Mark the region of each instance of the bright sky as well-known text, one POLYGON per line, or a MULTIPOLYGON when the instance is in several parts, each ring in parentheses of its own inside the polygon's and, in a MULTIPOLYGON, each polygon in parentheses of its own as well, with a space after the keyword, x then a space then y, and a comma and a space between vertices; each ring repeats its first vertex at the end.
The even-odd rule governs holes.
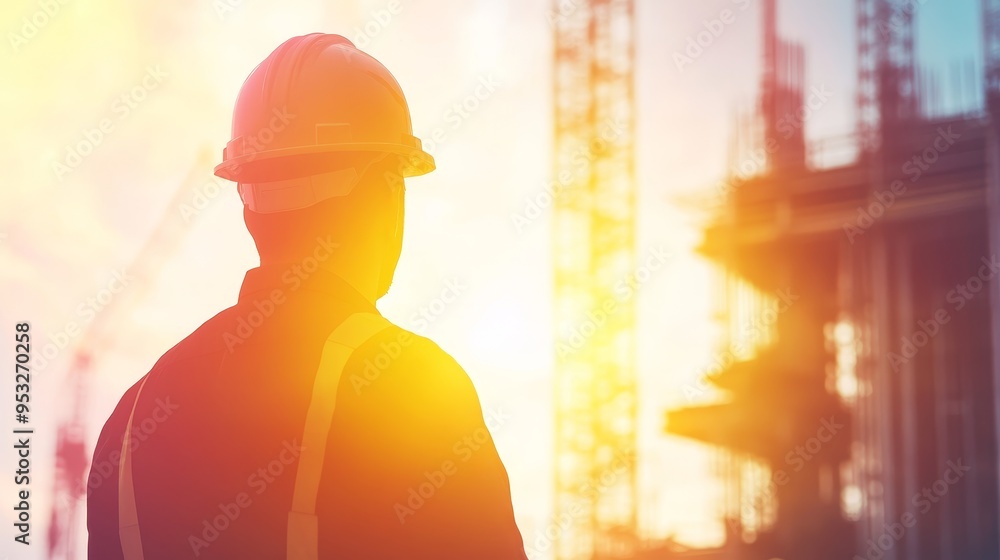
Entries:
MULTIPOLYGON (((210 150, 213 166, 227 140, 232 104, 244 78, 271 50, 288 37, 314 31, 339 32, 353 39, 393 71, 412 104, 415 134, 428 140, 440 128, 444 140, 428 147, 438 160, 438 172, 409 182, 406 245, 393 290, 379 306, 393 321, 432 337, 463 364, 478 387, 485 409, 503 410, 511 419, 493 432, 511 476, 516 513, 529 550, 551 516, 552 412, 551 257, 547 214, 519 233, 511 220, 551 177, 551 29, 547 20, 548 3, 537 0, 363 0, 356 6, 316 1, 240 0, 187 0, 153 3, 118 0, 17 0, 0 9, 2 87, 0 93, 5 119, 0 159, 5 174, 0 199, 0 283, 7 295, 0 311, 3 326, 29 319, 37 336, 58 339, 69 321, 87 322, 77 307, 108 286, 115 272, 130 264, 162 214, 182 211, 169 204, 202 150, 210 150), (412 317, 450 285, 459 285, 459 298, 423 327, 412 317), (475 109, 458 119, 450 107, 468 100, 482 83, 492 84, 475 109), (76 163, 66 152, 89 137, 96 146, 76 163), (60 7, 50 18, 36 15, 53 2, 60 7), (25 20, 46 21, 32 32, 25 20)), ((687 404, 680 388, 696 380, 712 358, 719 332, 712 320, 712 268, 693 252, 705 215, 677 200, 692 193, 711 197, 713 184, 723 177, 730 131, 736 110, 747 112, 756 96, 759 52, 759 0, 637 0, 638 76, 639 256, 662 247, 673 257, 640 291, 641 463, 641 517, 645 537, 674 535, 692 545, 719 542, 722 527, 713 519, 717 486, 702 448, 661 434, 664 409, 687 404), (691 64, 679 70, 673 56, 725 8, 736 17, 691 64)), ((252 243, 242 224, 240 203, 230 183, 217 190, 203 165, 184 196, 199 209, 177 236, 178 247, 149 286, 130 286, 121 296, 123 309, 94 314, 110 328, 86 403, 91 443, 124 389, 142 375, 165 350, 216 312, 234 303, 243 272, 257 263, 252 243)), ((835 92, 806 128, 811 139, 850 133, 853 121, 853 0, 780 1, 782 33, 807 44, 808 83, 835 92)), ((919 57, 942 72, 978 55, 977 0, 919 1, 919 57)), ((36 404, 35 553, 41 558, 57 419, 68 409, 63 384, 70 352, 62 351, 34 378, 36 404)), ((0 552, 29 558, 3 539, 0 552)), ((0 495, 13 495, 9 477, 2 478, 0 495)))

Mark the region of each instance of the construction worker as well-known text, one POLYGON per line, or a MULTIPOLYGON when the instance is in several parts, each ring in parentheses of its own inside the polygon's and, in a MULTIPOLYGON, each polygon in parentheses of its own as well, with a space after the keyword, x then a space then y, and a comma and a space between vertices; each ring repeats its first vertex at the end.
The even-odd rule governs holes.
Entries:
POLYGON ((338 35, 312 34, 286 40, 251 73, 241 90, 234 110, 233 134, 215 174, 237 182, 246 225, 259 251, 261 266, 247 272, 236 304, 213 317, 169 351, 123 397, 99 435, 88 484, 89 557, 94 560, 263 559, 311 560, 414 559, 525 560, 523 542, 513 516, 508 477, 489 433, 475 389, 462 367, 431 341, 393 325, 380 316, 373 303, 388 292, 401 250, 405 177, 428 174, 436 165, 412 133, 408 107, 398 83, 381 64, 338 35))

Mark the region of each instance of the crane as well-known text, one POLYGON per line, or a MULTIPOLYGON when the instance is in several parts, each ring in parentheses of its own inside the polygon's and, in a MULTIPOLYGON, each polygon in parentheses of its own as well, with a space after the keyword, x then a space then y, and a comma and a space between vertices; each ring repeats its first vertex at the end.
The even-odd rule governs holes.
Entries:
POLYGON ((635 111, 634 106, 634 0, 578 0, 574 2, 554 1, 550 19, 555 31, 554 90, 554 175, 560 183, 553 202, 554 306, 556 351, 555 370, 555 526, 559 529, 554 540, 556 557, 561 560, 590 560, 628 557, 635 551, 637 486, 635 453, 637 420, 635 298, 621 296, 614 288, 630 276, 635 259, 636 192, 634 162, 635 111))
POLYGON ((53 502, 47 539, 48 557, 76 560, 78 556, 75 544, 80 515, 80 502, 86 495, 89 456, 86 438, 87 399, 93 374, 91 369, 96 358, 112 348, 113 343, 108 334, 120 325, 116 320, 116 312, 141 299, 165 261, 175 253, 189 226, 188 216, 178 210, 189 203, 195 188, 203 184, 206 173, 210 173, 212 160, 208 150, 204 148, 168 205, 167 209, 127 270, 135 279, 131 289, 112 300, 90 324, 76 345, 67 375, 66 386, 72 401, 69 412, 58 424, 56 448, 56 470, 54 482, 53 502))

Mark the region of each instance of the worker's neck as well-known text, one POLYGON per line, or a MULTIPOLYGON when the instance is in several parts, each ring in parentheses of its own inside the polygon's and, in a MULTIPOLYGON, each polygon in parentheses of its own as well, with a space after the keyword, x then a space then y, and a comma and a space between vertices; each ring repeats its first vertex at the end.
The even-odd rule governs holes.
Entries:
POLYGON ((379 271, 377 267, 365 266, 339 266, 335 263, 327 261, 320 264, 320 268, 334 274, 349 284, 369 302, 374 305, 379 296, 379 271))
POLYGON ((374 266, 368 262, 360 264, 354 259, 350 259, 343 255, 334 254, 322 261, 311 256, 300 258, 276 258, 266 259, 261 256, 261 265, 271 267, 286 267, 290 270, 295 270, 297 275, 308 277, 308 270, 313 269, 318 264, 319 268, 338 277, 352 287, 369 302, 374 304, 380 295, 379 290, 379 275, 380 267, 374 266))

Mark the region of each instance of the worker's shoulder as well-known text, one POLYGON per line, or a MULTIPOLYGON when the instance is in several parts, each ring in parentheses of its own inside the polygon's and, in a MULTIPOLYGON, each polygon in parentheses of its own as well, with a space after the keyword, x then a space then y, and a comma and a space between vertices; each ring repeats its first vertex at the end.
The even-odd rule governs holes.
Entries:
MULTIPOLYGON (((232 308, 219 313, 204 323, 164 353, 145 374, 137 378, 124 392, 102 428, 95 450, 95 461, 119 449, 130 417, 136 404, 139 391, 148 394, 147 386, 155 386, 159 384, 162 390, 164 381, 169 383, 169 376, 159 375, 184 362, 186 358, 200 356, 211 353, 210 345, 205 343, 212 337, 207 332, 217 330, 218 319, 232 308)), ((154 406, 162 408, 166 406, 168 415, 176 405, 166 398, 166 400, 154 399, 154 406)))
POLYGON ((387 321, 390 326, 359 348, 368 360, 382 364, 384 368, 395 366, 400 367, 415 367, 434 366, 442 368, 461 370, 461 366, 448 352, 431 339, 402 327, 394 323, 387 321))
POLYGON ((193 359, 201 359, 209 355, 222 353, 226 349, 223 337, 232 315, 235 311, 234 306, 221 311, 207 320, 167 350, 154 364, 147 374, 139 379, 136 384, 141 383, 144 378, 155 377, 157 372, 171 369, 179 366, 183 363, 193 359))
POLYGON ((373 337, 359 347, 353 359, 356 364, 351 382, 367 385, 386 374, 396 381, 405 383, 414 382, 439 388, 447 386, 455 390, 474 390, 470 378, 460 364, 446 351, 432 340, 390 322, 390 326, 373 337))

